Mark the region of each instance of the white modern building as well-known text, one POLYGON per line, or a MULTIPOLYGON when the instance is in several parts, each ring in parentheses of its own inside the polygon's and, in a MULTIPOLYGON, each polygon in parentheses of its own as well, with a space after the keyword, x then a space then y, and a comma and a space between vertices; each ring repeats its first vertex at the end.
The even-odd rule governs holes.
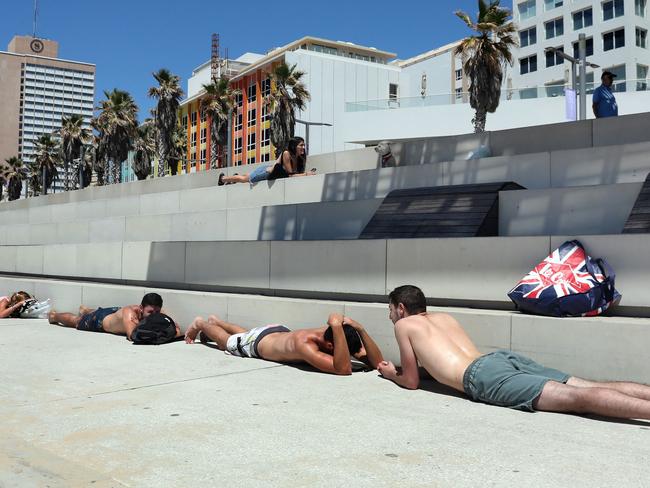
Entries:
MULTIPOLYGON (((58 58, 58 42, 26 36, 15 36, 11 41, 6 52, 0 52, 0 157, 5 159, 16 155, 28 163, 33 160, 36 140, 43 134, 50 134, 60 128, 62 116, 77 114, 82 115, 88 128, 93 114, 95 86, 95 65, 76 61, 72 61, 58 58)), ((55 183, 55 192, 62 189, 61 179, 55 183)))
POLYGON ((585 33, 587 44, 587 60, 600 66, 596 69, 587 68, 587 83, 591 86, 600 84, 600 73, 606 69, 616 74, 616 91, 636 91, 637 80, 646 80, 650 64, 650 53, 647 36, 650 25, 646 0, 515 0, 513 16, 518 28, 520 47, 516 52, 516 63, 508 81, 508 88, 518 89, 520 98, 544 96, 538 93, 537 86, 546 91, 546 97, 561 94, 563 85, 571 80, 571 65, 552 52, 547 52, 547 48, 557 48, 574 57, 578 58, 578 36, 585 33))

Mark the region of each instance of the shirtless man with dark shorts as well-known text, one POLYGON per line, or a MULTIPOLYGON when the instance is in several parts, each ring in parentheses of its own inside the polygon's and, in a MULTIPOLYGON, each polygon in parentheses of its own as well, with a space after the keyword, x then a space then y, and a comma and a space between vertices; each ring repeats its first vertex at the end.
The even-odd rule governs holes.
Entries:
POLYGON ((399 371, 391 362, 382 362, 377 368, 382 376, 408 389, 417 389, 419 384, 418 362, 439 382, 466 394, 473 400, 495 405, 529 411, 541 410, 545 411, 600 415, 611 417, 650 420, 650 386, 629 382, 597 382, 581 379, 551 368, 547 368, 519 354, 504 350, 486 354, 480 353, 457 321, 446 313, 426 313, 426 300, 421 290, 414 286, 406 285, 396 288, 389 296, 389 318, 393 322, 400 353, 401 365, 399 371))
MULTIPOLYGON (((161 311, 163 303, 162 297, 156 293, 148 293, 143 298, 140 305, 131 305, 120 308, 120 307, 99 308, 95 310, 80 306, 78 315, 67 313, 50 312, 48 317, 51 324, 56 324, 66 327, 73 327, 79 330, 98 332, 104 332, 121 335, 126 335, 127 339, 131 340, 131 334, 141 320, 150 315, 161 311)), ((177 324, 177 336, 180 332, 177 324)))
POLYGON ((374 370, 383 359, 381 352, 374 341, 359 323, 340 314, 330 314, 327 325, 319 328, 292 331, 281 325, 271 325, 248 329, 226 322, 213 315, 207 321, 200 317, 196 318, 185 333, 186 343, 193 343, 200 332, 202 340, 208 339, 214 341, 219 349, 236 356, 257 358, 284 363, 306 363, 323 372, 341 375, 350 375, 352 371, 350 355, 365 363, 374 370))

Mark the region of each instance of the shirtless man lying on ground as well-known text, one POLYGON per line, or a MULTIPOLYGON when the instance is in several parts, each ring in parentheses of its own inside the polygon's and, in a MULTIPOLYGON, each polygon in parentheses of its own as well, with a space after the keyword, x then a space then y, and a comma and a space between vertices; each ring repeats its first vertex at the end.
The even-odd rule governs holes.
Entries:
POLYGON ((495 405, 530 411, 538 410, 584 414, 588 413, 611 417, 650 420, 650 386, 629 382, 597 382, 581 379, 559 371, 544 367, 525 357, 510 351, 499 351, 486 354, 480 353, 457 321, 449 315, 442 313, 427 313, 425 297, 420 289, 414 286, 407 285, 396 288, 389 296, 389 318, 393 322, 401 360, 401 371, 389 362, 383 362, 377 367, 381 375, 408 389, 417 389, 419 384, 418 362, 439 382, 466 394, 473 400, 495 405))
POLYGON ((328 325, 319 328, 291 331, 282 325, 269 325, 248 330, 244 328, 224 321, 213 315, 206 321, 198 316, 186 330, 185 339, 187 343, 192 343, 200 332, 202 340, 209 339, 215 342, 218 348, 236 356, 259 358, 271 361, 286 363, 307 363, 321 371, 341 375, 348 375, 352 373, 351 355, 365 363, 374 370, 383 359, 381 351, 359 322, 335 313, 329 315, 328 325))
MULTIPOLYGON (((94 310, 83 306, 79 306, 79 314, 50 312, 48 317, 51 324, 56 324, 66 327, 73 327, 79 330, 98 332, 106 332, 121 335, 126 335, 127 339, 131 340, 131 334, 141 320, 154 313, 160 312, 163 304, 162 297, 156 293, 148 293, 143 298, 140 305, 132 305, 121 307, 98 308, 94 310)), ((180 334, 180 330, 176 324, 177 336, 180 334)))

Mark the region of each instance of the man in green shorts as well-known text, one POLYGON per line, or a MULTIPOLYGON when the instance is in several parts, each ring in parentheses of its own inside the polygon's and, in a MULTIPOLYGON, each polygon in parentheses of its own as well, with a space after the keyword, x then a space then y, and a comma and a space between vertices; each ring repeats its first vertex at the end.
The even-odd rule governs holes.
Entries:
POLYGON ((401 366, 400 371, 390 362, 383 361, 377 368, 381 375, 408 389, 417 389, 419 384, 418 362, 439 382, 468 395, 472 400, 500 406, 530 411, 540 410, 557 412, 588 413, 619 418, 650 419, 650 386, 629 382, 597 382, 581 379, 551 368, 547 368, 519 354, 504 350, 486 354, 480 353, 457 321, 446 313, 426 313, 426 300, 421 290, 414 286, 406 285, 396 288, 389 296, 389 316, 393 323, 400 352, 401 366))

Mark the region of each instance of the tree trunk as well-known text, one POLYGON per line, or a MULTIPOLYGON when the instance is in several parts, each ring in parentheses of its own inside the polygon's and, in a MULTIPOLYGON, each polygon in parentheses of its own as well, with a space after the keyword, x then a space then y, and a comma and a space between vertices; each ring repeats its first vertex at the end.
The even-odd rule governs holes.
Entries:
POLYGON ((487 113, 484 109, 476 109, 475 116, 472 120, 474 127, 474 133, 481 133, 485 131, 485 128, 487 113))

